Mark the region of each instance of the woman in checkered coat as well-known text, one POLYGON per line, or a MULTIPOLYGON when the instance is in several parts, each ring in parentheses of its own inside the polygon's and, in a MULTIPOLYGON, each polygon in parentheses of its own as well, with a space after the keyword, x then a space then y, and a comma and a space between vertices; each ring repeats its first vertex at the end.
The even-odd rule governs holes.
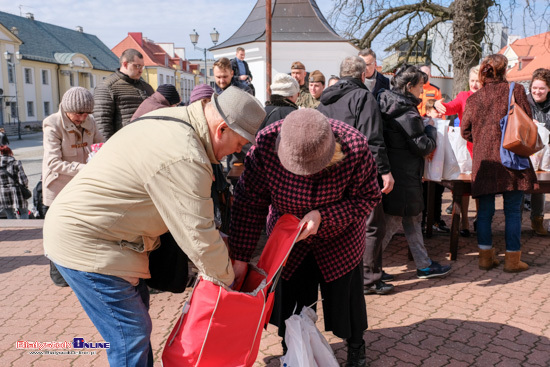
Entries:
POLYGON ((23 196, 20 189, 17 184, 18 183, 26 187, 28 186, 28 180, 23 169, 22 163, 14 158, 12 150, 10 149, 8 145, 0 145, 0 213, 3 209, 8 219, 16 219, 15 209, 19 210, 21 219, 28 219, 28 205, 27 201, 23 196), (14 179, 18 180, 16 183, 14 179))
POLYGON ((348 365, 353 366, 365 366, 365 351, 363 333, 367 326, 366 309, 363 292, 362 261, 366 232, 366 218, 382 197, 376 178, 377 170, 365 136, 343 122, 328 119, 315 109, 301 109, 288 115, 285 119, 270 125, 257 135, 257 143, 249 152, 245 161, 245 169, 236 187, 232 213, 229 245, 237 282, 246 270, 246 264, 251 258, 267 218, 268 235, 281 215, 289 213, 301 218, 306 227, 290 254, 276 292, 276 300, 271 322, 279 327, 279 335, 284 337, 285 329, 284 321, 296 311, 317 301, 319 284, 322 292, 325 329, 348 341, 348 365))

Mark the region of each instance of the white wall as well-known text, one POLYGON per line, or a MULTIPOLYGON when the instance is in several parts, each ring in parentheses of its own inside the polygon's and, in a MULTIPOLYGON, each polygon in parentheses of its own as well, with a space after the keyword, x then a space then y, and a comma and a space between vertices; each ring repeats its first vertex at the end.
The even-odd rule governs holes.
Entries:
MULTIPOLYGON (((356 56, 359 50, 349 43, 345 42, 272 42, 272 77, 278 73, 290 73, 291 64, 295 61, 299 61, 304 64, 308 73, 318 69, 324 74, 327 81, 331 74, 339 75, 339 69, 341 61, 348 56, 356 56)), ((252 83, 256 91, 256 97, 264 104, 266 100, 266 81, 265 42, 255 42, 250 44, 240 45, 245 49, 246 55, 245 59, 248 64, 253 77, 252 83)), ((232 47, 213 51, 214 58, 227 57, 231 59, 235 57, 235 52, 237 45, 232 47)))

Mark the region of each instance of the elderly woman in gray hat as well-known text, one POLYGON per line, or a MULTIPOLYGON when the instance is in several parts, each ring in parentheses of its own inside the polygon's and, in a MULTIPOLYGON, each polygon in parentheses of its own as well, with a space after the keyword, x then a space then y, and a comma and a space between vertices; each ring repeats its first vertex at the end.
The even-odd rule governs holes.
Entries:
MULTIPOLYGON (((85 165, 92 144, 104 142, 104 138, 98 129, 92 115, 94 104, 93 94, 83 87, 73 87, 64 94, 57 112, 47 117, 43 122, 43 144, 44 152, 42 168, 42 186, 43 204, 47 209, 59 193, 85 165)), ((51 264, 50 274, 55 285, 67 286, 60 274, 56 271, 55 266, 51 264)))

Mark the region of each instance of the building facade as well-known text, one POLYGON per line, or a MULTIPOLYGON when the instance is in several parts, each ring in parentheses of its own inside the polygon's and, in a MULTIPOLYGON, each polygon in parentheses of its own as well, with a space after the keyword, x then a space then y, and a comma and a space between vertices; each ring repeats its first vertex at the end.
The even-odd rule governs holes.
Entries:
POLYGON ((32 123, 39 126, 44 118, 58 110, 60 101, 64 93, 73 86, 81 86, 92 91, 99 82, 116 70, 118 66, 118 59, 96 36, 85 33, 80 26, 73 30, 38 21, 29 13, 23 17, 0 11, 0 51, 2 55, 0 62, 0 124, 8 130, 9 125, 24 123, 23 131, 32 123))

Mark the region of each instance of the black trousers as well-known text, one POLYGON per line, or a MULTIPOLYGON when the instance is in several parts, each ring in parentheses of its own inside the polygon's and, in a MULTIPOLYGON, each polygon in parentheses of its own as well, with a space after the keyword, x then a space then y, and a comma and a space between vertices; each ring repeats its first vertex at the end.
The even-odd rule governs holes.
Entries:
POLYGON ((385 220, 385 215, 382 202, 380 202, 373 210, 367 219, 367 227, 365 251, 363 257, 363 271, 364 275, 363 284, 366 286, 370 286, 380 280, 382 275, 382 255, 383 249, 382 244, 385 234, 386 229, 385 220))
MULTIPOLYGON (((363 271, 361 262, 352 270, 343 276, 331 282, 325 282, 312 252, 310 252, 296 270, 289 280, 280 279, 276 290, 274 307, 270 322, 278 327, 278 335, 284 337, 286 326, 284 321, 292 315, 300 313, 303 306, 309 306, 318 301, 318 290, 320 285, 325 325, 325 331, 331 331, 340 338, 347 339, 351 337, 361 339, 364 332, 368 328, 366 306, 363 290, 363 271)), ((312 307, 316 310, 316 304, 312 307)))

